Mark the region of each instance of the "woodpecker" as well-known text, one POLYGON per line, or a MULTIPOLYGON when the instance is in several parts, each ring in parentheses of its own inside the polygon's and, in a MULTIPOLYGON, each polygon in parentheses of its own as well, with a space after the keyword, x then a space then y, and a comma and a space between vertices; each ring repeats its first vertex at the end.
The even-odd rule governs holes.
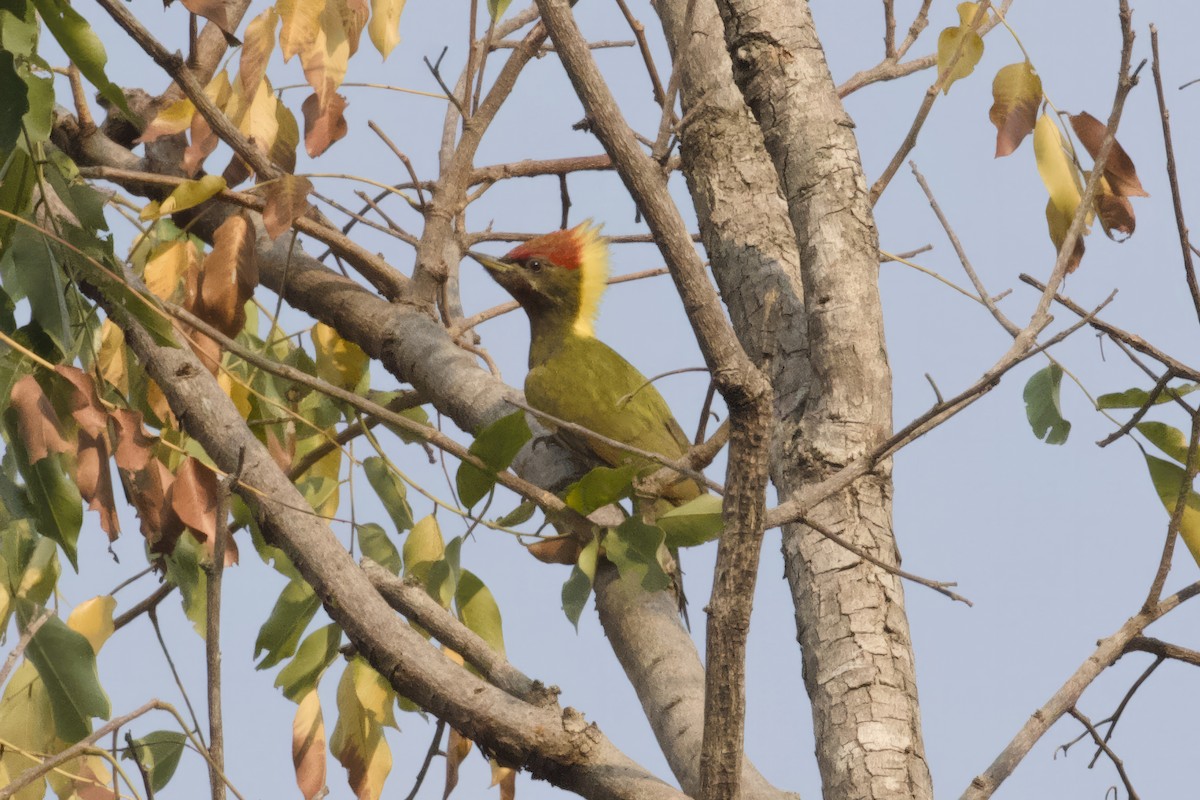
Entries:
MULTIPOLYGON (((674 460, 686 455, 691 443, 660 393, 646 377, 617 352, 594 336, 594 324, 608 277, 608 244, 590 221, 572 228, 556 231, 526 241, 501 258, 468 252, 521 305, 529 320, 531 335, 527 375, 523 386, 529 406, 619 442, 674 460)), ((654 463, 595 438, 566 436, 567 442, 611 466, 632 464, 649 469, 654 463)), ((678 505, 700 495, 700 489, 692 479, 683 478, 662 490, 664 504, 678 505)))

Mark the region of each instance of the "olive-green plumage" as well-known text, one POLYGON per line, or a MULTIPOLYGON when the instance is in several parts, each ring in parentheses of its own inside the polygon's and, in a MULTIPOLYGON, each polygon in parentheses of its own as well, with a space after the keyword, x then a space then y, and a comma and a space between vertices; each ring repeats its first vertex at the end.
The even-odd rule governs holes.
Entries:
MULTIPOLYGON (((607 247, 595 228, 586 223, 577 227, 540 236, 516 248, 500 260, 471 253, 522 306, 529 318, 531 330, 529 369, 524 388, 528 403, 534 408, 612 439, 675 460, 685 455, 690 442, 657 389, 623 357, 592 335, 592 321, 607 278, 607 247)), ((591 437, 566 438, 612 466, 631 463, 648 466, 653 463, 591 437)), ((664 490, 664 497, 675 504, 699 495, 695 482, 685 479, 664 490)))

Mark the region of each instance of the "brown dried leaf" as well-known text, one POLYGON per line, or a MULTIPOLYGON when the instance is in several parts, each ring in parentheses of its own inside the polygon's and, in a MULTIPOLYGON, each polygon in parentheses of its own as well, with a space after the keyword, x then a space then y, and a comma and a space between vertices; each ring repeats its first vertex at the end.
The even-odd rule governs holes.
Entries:
POLYGON ((102 435, 93 435, 82 429, 79 434, 79 446, 75 469, 75 477, 82 499, 88 503, 88 508, 99 512, 101 527, 112 542, 119 536, 120 530, 111 475, 108 467, 109 449, 107 438, 102 435))
POLYGON ((73 418, 83 431, 93 437, 107 434, 107 425, 108 413, 101 404, 92 377, 77 368, 65 365, 57 365, 54 370, 72 385, 68 404, 73 418))
POLYGON ((1025 137, 1033 131, 1043 94, 1041 81, 1028 60, 1006 66, 998 71, 993 82, 994 103, 989 112, 989 118, 997 128, 996 157, 1006 156, 1015 151, 1025 137))
POLYGON ((37 463, 52 453, 67 453, 75 448, 63 437, 58 417, 42 388, 32 375, 25 375, 14 384, 10 394, 11 403, 17 415, 18 430, 27 452, 30 463, 37 463))
POLYGON ((295 456, 296 444, 294 429, 290 428, 282 434, 272 427, 266 431, 266 443, 268 451, 276 465, 284 472, 290 471, 295 456))
POLYGON ((152 553, 171 553, 183 529, 183 525, 166 502, 166 496, 175 478, 161 461, 151 460, 142 470, 124 473, 126 489, 140 519, 140 529, 152 553))
MULTIPOLYGON (((184 153, 182 164, 183 172, 189 177, 194 176, 199 170, 206 158, 215 150, 219 143, 219 138, 212 130, 207 121, 201 115, 196 115, 191 124, 190 142, 184 153)), ((229 181, 230 186, 237 185, 229 181)))
POLYGON ((1133 234, 1136 227, 1136 219, 1130 200, 1124 196, 1112 193, 1107 181, 1102 179, 1101 186, 1096 198, 1096 210, 1102 227, 1109 238, 1119 241, 1133 234), (1122 239, 1117 239, 1113 232, 1123 235, 1122 239))
POLYGON ((217 375, 219 370, 222 352, 221 346, 216 340, 197 330, 188 330, 189 343, 193 351, 204 367, 213 375, 217 375))
POLYGON ((472 748, 472 741, 451 726, 446 751, 446 773, 445 786, 443 794, 443 800, 449 797, 458 782, 459 767, 472 748))
POLYGON ((204 259, 199 276, 194 313, 229 337, 236 336, 245 323, 244 303, 251 297, 258 282, 258 275, 253 228, 246 218, 239 214, 228 218, 213 235, 213 248, 204 259))
POLYGON ((197 539, 211 544, 216 535, 218 487, 217 477, 210 469, 195 458, 189 457, 179 466, 174 480, 166 494, 166 502, 181 522, 192 530, 197 539))
POLYGON ((349 55, 352 56, 356 53, 359 46, 362 32, 367 23, 370 12, 369 6, 366 0, 346 0, 338 8, 349 45, 349 55))
POLYGON ((266 73, 267 64, 276 44, 275 32, 279 21, 279 14, 272 6, 253 19, 246 28, 239 69, 239 81, 242 92, 246 97, 251 97, 261 84, 266 73))
POLYGON ((535 558, 544 563, 575 565, 582 549, 577 539, 572 536, 557 536, 527 544, 527 549, 535 558))
POLYGON ((343 113, 348 104, 342 95, 334 94, 326 106, 322 108, 317 94, 312 94, 302 103, 302 111, 305 121, 305 145, 308 155, 315 158, 325 152, 331 145, 345 136, 349 129, 343 113))
POLYGON ((268 236, 273 240, 290 228, 295 221, 307 214, 311 207, 307 200, 307 196, 313 189, 311 182, 306 178, 285 174, 278 179, 264 186, 263 191, 265 198, 263 220, 268 236))
POLYGON ((111 415, 115 427, 117 439, 115 457, 118 468, 128 472, 137 472, 145 469, 153 454, 153 447, 156 440, 147 435, 140 412, 128 409, 115 409, 111 415))
POLYGON ((311 689, 299 702, 293 726, 292 754, 297 783, 305 800, 312 800, 322 791, 326 783, 325 727, 319 697, 316 689, 311 689))
POLYGON ((234 27, 230 21, 228 8, 231 0, 181 0, 182 4, 191 12, 212 22, 227 35, 233 36, 235 32, 234 27))
MULTIPOLYGON (((1128 197, 1132 196, 1149 197, 1148 193, 1143 188, 1132 160, 1115 139, 1105 164, 1104 178, 1108 181, 1114 194, 1128 197)), ((1097 157, 1107 129, 1106 125, 1087 112, 1083 112, 1077 115, 1068 115, 1073 129, 1093 159, 1097 157)))

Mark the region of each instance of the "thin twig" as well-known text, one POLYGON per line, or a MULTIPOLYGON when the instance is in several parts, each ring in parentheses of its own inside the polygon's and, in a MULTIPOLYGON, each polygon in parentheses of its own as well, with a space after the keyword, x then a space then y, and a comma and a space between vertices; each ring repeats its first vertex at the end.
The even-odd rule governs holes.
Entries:
POLYGON ((798 522, 811 528, 833 543, 884 571, 901 578, 927 587, 953 600, 974 606, 970 600, 948 589, 958 585, 957 582, 934 581, 905 571, 870 554, 822 525, 807 517, 801 517, 798 522))
POLYGON ((0 686, 3 686, 16 662, 23 654, 38 631, 53 615, 52 611, 47 608, 42 608, 37 616, 33 618, 22 633, 16 645, 6 658, 3 665, 0 669, 0 686))
POLYGON ((1169 643, 1152 637, 1139 636, 1131 640, 1126 647, 1126 652, 1138 651, 1153 654, 1161 658, 1176 660, 1194 666, 1200 667, 1200 652, 1169 643))
MULTIPOLYGON (((1109 741, 1113 735, 1116 727, 1129 703, 1137 691, 1162 663, 1166 660, 1166 656, 1159 654, 1149 667, 1135 680, 1121 700, 1113 714, 1103 723, 1108 725, 1104 738, 1105 742, 1109 741)), ((1098 749, 1089 764, 1089 768, 1093 767, 1102 751, 1098 749)), ((1133 642, 1126 647, 1126 652, 1130 652, 1133 642)), ((1137 637, 1136 641, 1145 637, 1137 637)))
POLYGON ((447 85, 444 80, 440 72, 440 67, 443 60, 448 51, 448 46, 443 48, 435 64, 430 61, 427 56, 423 57, 423 61, 446 96, 448 101, 455 107, 461 118, 465 120, 468 116, 465 112, 459 99, 447 85))
POLYGON ((1157 27, 1151 23, 1150 32, 1152 55, 1152 69, 1163 132, 1166 167, 1183 258, 1187 283, 1198 318, 1200 318, 1200 283, 1198 283, 1189 245, 1189 231, 1185 220, 1177 169, 1169 121, 1169 112, 1166 106, 1160 64, 1157 27))
POLYGON ((918 183, 951 243, 964 269, 983 304, 1006 332, 1015 337, 1020 331, 1019 327, 1008 318, 998 307, 991 297, 971 263, 962 244, 936 200, 926 180, 913 161, 909 161, 909 165, 918 183))
POLYGON ((645 33, 644 25, 632 14, 625 0, 616 0, 617 5, 624 16, 636 39, 651 82, 655 102, 663 108, 666 104, 666 94, 663 89, 645 33))
POLYGON ((375 133, 404 165, 412 182, 412 186, 417 193, 419 205, 423 208, 426 203, 423 186, 416 173, 413 165, 408 156, 395 145, 392 141, 382 130, 375 121, 371 120, 368 124, 369 129, 375 133))
POLYGON ((415 800, 427 774, 433 759, 440 751, 440 744, 446 725, 444 719, 438 718, 436 724, 433 737, 422 764, 415 779, 413 788, 404 800, 415 800))
POLYGON ((171 583, 162 583, 147 597, 113 619, 114 630, 118 630, 127 625, 139 616, 156 608, 159 603, 173 592, 177 587, 171 583))
POLYGON ((1168 369, 1158 380, 1148 395, 1146 399, 1125 424, 1103 439, 1096 442, 1099 447, 1105 447, 1129 433, 1155 404, 1155 402, 1168 383, 1175 375, 1168 369))
POLYGON ((1139 796, 1133 786, 1124 768, 1123 762, 1111 749, 1092 724, 1090 720, 1081 712, 1073 705, 1067 712, 1083 725, 1101 750, 1107 755, 1116 768, 1124 784, 1130 800, 1139 800, 1139 796))

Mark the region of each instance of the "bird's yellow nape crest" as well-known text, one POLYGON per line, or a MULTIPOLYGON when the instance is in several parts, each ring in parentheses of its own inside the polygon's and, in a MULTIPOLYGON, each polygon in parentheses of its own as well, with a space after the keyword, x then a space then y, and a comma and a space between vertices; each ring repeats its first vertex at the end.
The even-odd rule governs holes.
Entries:
POLYGON ((590 220, 586 220, 577 226, 536 237, 515 248, 506 255, 505 260, 523 262, 534 257, 542 257, 559 267, 580 271, 580 290, 579 307, 572 329, 576 335, 594 337, 594 324, 609 275, 607 242, 600 234, 601 227, 590 220))
POLYGON ((594 323, 598 313, 601 298, 606 288, 609 272, 607 241, 600 234, 600 227, 592 224, 590 219, 570 230, 577 244, 579 255, 578 261, 581 274, 579 311, 573 327, 575 333, 582 336, 594 336, 594 323))

